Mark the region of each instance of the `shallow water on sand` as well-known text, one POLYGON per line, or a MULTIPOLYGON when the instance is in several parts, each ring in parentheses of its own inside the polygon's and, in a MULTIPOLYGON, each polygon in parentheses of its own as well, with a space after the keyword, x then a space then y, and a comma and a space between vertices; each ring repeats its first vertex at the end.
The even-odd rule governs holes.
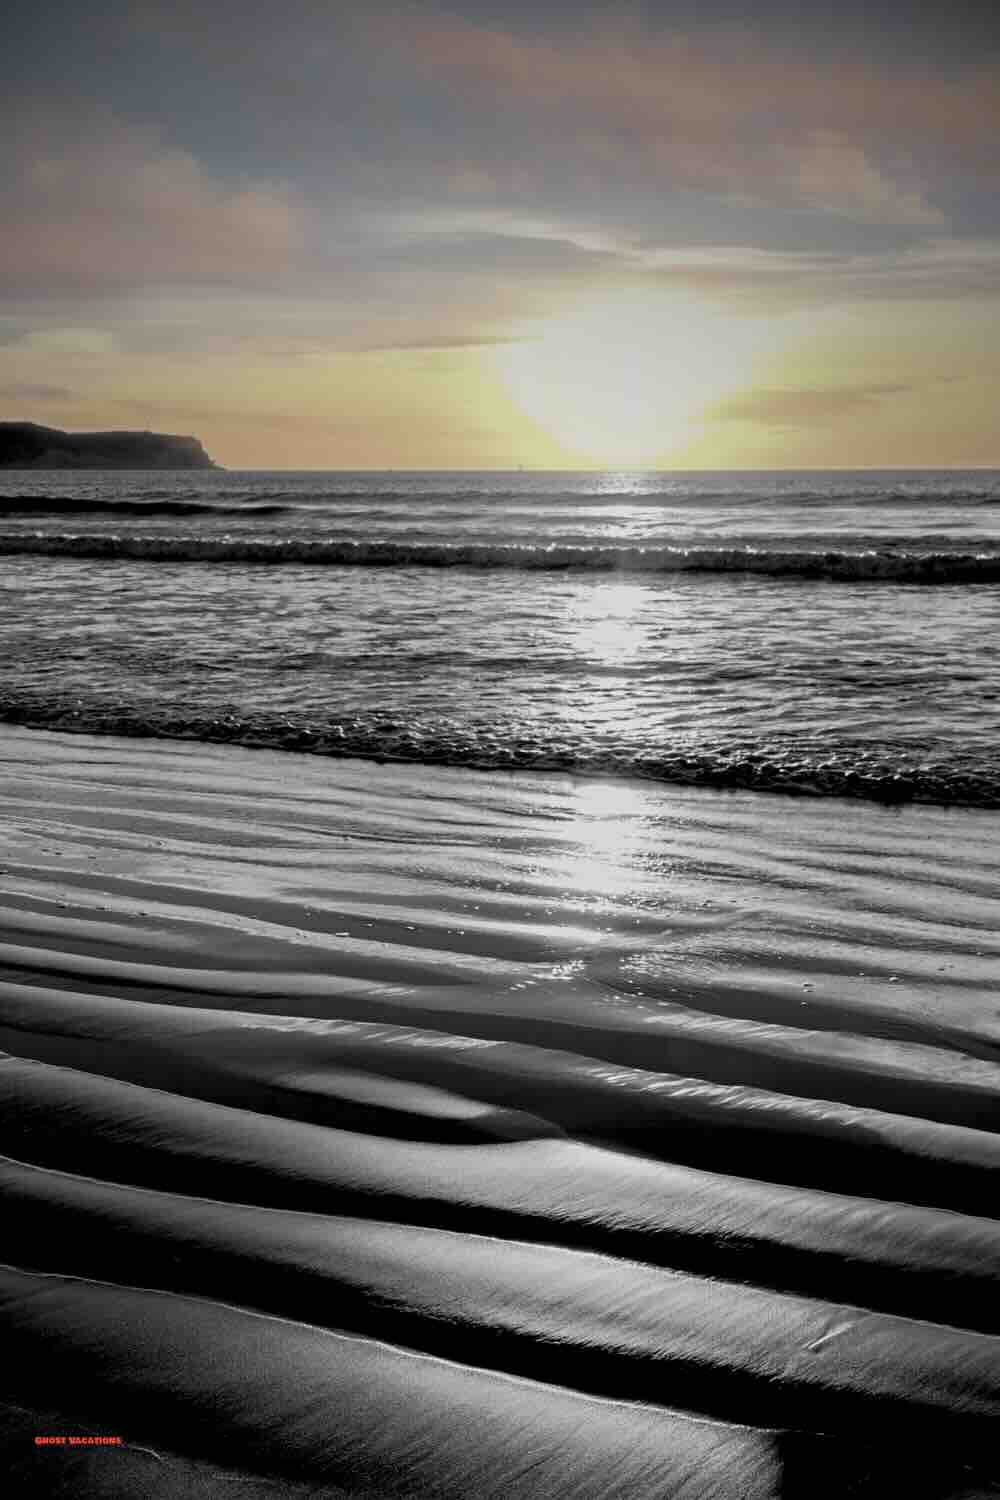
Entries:
MULTIPOLYGON (((535 1497, 960 1496, 990 1493, 998 1396, 996 1173, 998 1142, 998 818, 988 811, 801 800, 549 774, 496 774, 7 729, 0 744, 4 786, 0 1183, 15 1209, 0 1293, 15 1352, 0 1400, 152 1445, 199 1496, 217 1493, 229 1466, 350 1495, 535 1497), (44 1382, 24 1373, 42 1347, 50 1358, 44 1382)), ((119 1460, 135 1492, 135 1448, 119 1460)))

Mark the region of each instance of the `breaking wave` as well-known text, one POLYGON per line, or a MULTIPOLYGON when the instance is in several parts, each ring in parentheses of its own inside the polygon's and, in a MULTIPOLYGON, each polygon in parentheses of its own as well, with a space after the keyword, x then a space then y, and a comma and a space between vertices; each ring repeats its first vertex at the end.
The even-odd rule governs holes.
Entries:
POLYGON ((310 712, 295 713, 206 711, 170 704, 159 706, 10 689, 0 696, 0 721, 53 731, 221 743, 323 756, 493 771, 539 771, 657 781, 669 784, 812 797, 841 797, 896 805, 913 802, 1000 809, 1000 757, 927 758, 904 743, 867 744, 769 740, 645 745, 623 743, 617 750, 590 741, 586 735, 546 738, 508 728, 365 714, 336 717, 310 712))
POLYGON ((0 533, 0 555, 28 554, 93 559, 276 565, 489 569, 640 574, 694 572, 774 575, 849 582, 871 581, 931 585, 1000 583, 1000 551, 809 550, 726 545, 684 547, 466 543, 196 537, 48 534, 36 533, 0 533))

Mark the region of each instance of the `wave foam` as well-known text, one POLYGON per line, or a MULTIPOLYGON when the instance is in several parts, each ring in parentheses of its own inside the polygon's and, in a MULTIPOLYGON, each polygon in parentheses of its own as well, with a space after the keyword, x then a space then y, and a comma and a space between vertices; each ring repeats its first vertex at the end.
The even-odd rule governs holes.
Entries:
POLYGON ((636 747, 615 751, 580 740, 546 742, 455 725, 433 726, 374 717, 332 719, 253 712, 241 714, 85 700, 62 695, 8 691, 0 695, 0 720, 39 729, 232 744, 320 755, 492 771, 552 771, 658 781, 670 784, 815 797, 831 796, 894 804, 914 802, 1000 808, 1000 768, 997 764, 919 760, 905 747, 888 742, 878 747, 799 743, 666 745, 653 754, 636 747))
POLYGON ((1000 552, 789 550, 746 546, 672 547, 549 545, 235 538, 16 533, 0 533, 0 555, 30 554, 91 559, 271 565, 493 569, 639 574, 669 574, 687 572, 773 575, 847 582, 871 581, 929 585, 1000 582, 1000 552))

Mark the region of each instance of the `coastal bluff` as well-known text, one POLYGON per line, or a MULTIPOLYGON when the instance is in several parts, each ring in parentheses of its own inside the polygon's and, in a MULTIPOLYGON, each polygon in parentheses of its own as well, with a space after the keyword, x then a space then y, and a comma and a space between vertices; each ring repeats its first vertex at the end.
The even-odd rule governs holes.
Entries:
POLYGON ((67 432, 33 422, 0 422, 0 468, 69 469, 213 469, 217 467, 196 437, 163 434, 147 431, 67 432))

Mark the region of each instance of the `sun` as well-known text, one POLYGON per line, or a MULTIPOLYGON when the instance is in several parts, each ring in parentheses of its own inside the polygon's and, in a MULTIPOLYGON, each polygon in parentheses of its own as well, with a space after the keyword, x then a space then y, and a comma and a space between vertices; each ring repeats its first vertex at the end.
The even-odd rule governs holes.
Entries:
POLYGON ((526 414, 585 462, 630 468, 655 466, 694 440, 711 405, 733 389, 745 386, 759 357, 774 350, 773 322, 762 317, 737 315, 686 294, 630 289, 593 294, 531 329, 522 338, 496 345, 492 354, 509 396, 526 414))

